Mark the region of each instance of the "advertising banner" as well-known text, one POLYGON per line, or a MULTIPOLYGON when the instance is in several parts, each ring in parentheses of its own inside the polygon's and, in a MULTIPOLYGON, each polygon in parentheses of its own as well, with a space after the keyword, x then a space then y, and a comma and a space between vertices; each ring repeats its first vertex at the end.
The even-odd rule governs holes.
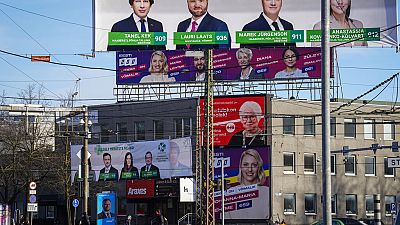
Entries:
POLYGON ((116 225, 116 197, 115 193, 98 193, 97 196, 97 225, 116 225))
POLYGON ((195 184, 195 180, 192 178, 180 178, 180 183, 179 181, 180 187, 180 202, 194 202, 196 198, 195 195, 195 188, 194 190, 195 184))
MULTIPOLYGON (((214 163, 215 171, 214 175, 216 180, 222 178, 221 168, 224 164, 224 177, 227 184, 227 188, 224 193, 225 205, 225 219, 265 219, 269 217, 270 211, 270 151, 269 147, 258 147, 249 149, 237 148, 215 148, 215 152, 214 163)), ((222 207, 221 200, 222 198, 221 191, 215 191, 215 212, 217 218, 221 218, 222 207)))
POLYGON ((179 180, 177 179, 161 179, 155 181, 155 197, 178 197, 179 191, 178 184, 179 180))
MULTIPOLYGON (((146 4, 134 3, 139 1, 117 0, 94 0, 94 51, 123 51, 157 49, 174 49, 235 48, 252 45, 265 46, 291 44, 301 47, 318 46, 321 38, 321 1, 309 0, 287 0, 278 2, 257 0, 230 0, 204 1, 199 5, 195 6, 191 1, 183 0, 168 0, 146 1, 146 4), (196 23, 192 23, 192 14, 196 23), (271 8, 269 4, 275 4, 271 8)), ((397 28, 393 27, 397 24, 397 0, 378 1, 374 0, 346 0, 339 2, 331 1, 331 12, 332 45, 342 44, 342 46, 392 46, 397 45, 397 28), (345 43, 349 41, 358 40, 353 42, 345 43)))
MULTIPOLYGON (((223 50, 214 50, 212 64, 214 80, 232 81, 247 80, 284 79, 296 79, 321 78, 321 53, 320 48, 300 48, 291 47, 287 48, 246 48, 223 50)), ((123 84, 142 83, 155 83, 196 82, 205 82, 207 77, 207 55, 204 51, 202 56, 187 57, 185 51, 181 50, 174 51, 143 51, 117 52, 116 57, 117 78, 116 83, 119 85, 123 84)))
MULTIPOLYGON (((117 143, 109 144, 92 144, 88 146, 90 155, 89 162, 89 175, 96 178, 93 180, 104 181, 113 181, 139 179, 154 179, 187 176, 192 176, 192 147, 190 137, 185 138, 140 142, 117 143)), ((83 145, 75 145, 71 147, 71 175, 72 181, 77 181, 78 177, 78 168, 80 164, 80 152, 83 145)))
POLYGON ((126 194, 127 198, 153 198, 154 196, 154 180, 131 180, 126 182, 126 194))
MULTIPOLYGON (((265 130, 267 121, 266 118, 266 95, 253 95, 251 96, 219 97, 215 97, 213 106, 214 130, 214 146, 245 146, 249 147, 258 146, 265 146, 267 138, 265 130)), ((204 127, 204 99, 200 99, 200 113, 201 121, 200 126, 204 127)))

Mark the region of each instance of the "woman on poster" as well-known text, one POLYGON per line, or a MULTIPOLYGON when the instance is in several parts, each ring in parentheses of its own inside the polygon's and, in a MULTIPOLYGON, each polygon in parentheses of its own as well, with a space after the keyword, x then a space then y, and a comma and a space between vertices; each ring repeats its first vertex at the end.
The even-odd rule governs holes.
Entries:
MULTIPOLYGON (((362 28, 364 27, 362 22, 356 19, 350 18, 351 4, 351 0, 330 0, 330 29, 347 29, 362 28)), ((356 41, 348 43, 331 43, 331 45, 350 46, 368 46, 366 41, 356 41)), ((321 21, 320 21, 314 25, 313 30, 321 30, 321 21)), ((318 42, 314 42, 311 46, 319 46, 322 45, 318 42)))
POLYGON ((169 78, 168 75, 168 67, 167 58, 163 52, 161 51, 154 51, 151 56, 150 63, 150 67, 149 69, 150 75, 144 76, 140 81, 140 83, 152 83, 171 82, 175 82, 175 78, 173 77, 169 78))
POLYGON ((125 155, 124 162, 124 166, 121 170, 121 175, 120 179, 127 179, 124 176, 130 177, 130 179, 137 179, 139 178, 139 174, 138 169, 134 166, 133 165, 133 157, 131 152, 127 152, 125 155))
POLYGON ((292 48, 288 47, 290 48, 285 48, 282 54, 282 58, 285 65, 286 66, 284 70, 277 72, 275 76, 276 79, 288 79, 303 78, 307 78, 309 77, 307 73, 303 73, 298 67, 297 69, 297 61, 299 58, 299 54, 296 48, 292 48))
POLYGON ((260 106, 257 102, 251 101, 247 101, 242 104, 239 110, 239 114, 240 120, 244 129, 234 134, 231 138, 228 144, 230 146, 244 146, 248 147, 255 146, 260 146, 265 145, 265 138, 263 129, 261 128, 259 122, 263 118, 263 114, 262 110, 260 106))

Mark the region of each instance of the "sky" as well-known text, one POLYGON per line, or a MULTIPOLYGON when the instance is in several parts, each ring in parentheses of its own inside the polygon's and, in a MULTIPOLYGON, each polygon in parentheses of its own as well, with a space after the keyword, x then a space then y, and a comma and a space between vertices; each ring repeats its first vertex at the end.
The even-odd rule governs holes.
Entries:
MULTIPOLYGON (((78 55, 82 54, 91 54, 92 48, 92 1, 88 0, 37 0, 33 1, 23 0, 0 0, 0 50, 28 56, 33 55, 52 55, 52 61, 57 61, 68 64, 75 64, 90 67, 115 69, 115 52, 97 52, 94 58, 78 55), (10 5, 17 8, 85 26, 75 25, 49 19, 9 7, 3 4, 10 5)), ((41 63, 34 63, 29 60, 5 54, 0 52, 0 95, 15 97, 30 84, 44 87, 46 98, 65 98, 78 90, 75 106, 83 104, 87 105, 116 102, 112 91, 115 86, 115 72, 102 70, 86 69, 41 63), (103 99, 98 101, 79 101, 79 99, 103 99)), ((338 96, 351 99, 360 95, 394 74, 400 71, 400 55, 396 52, 396 48, 380 48, 341 48, 337 50, 337 62, 339 66, 342 93, 338 96)), ((397 88, 396 82, 392 82, 375 100, 395 101, 397 88)), ((380 89, 365 97, 365 99, 373 99, 380 89)), ((6 104, 15 103, 17 100, 7 99, 6 104)), ((54 106, 58 106, 59 102, 49 102, 54 106)))

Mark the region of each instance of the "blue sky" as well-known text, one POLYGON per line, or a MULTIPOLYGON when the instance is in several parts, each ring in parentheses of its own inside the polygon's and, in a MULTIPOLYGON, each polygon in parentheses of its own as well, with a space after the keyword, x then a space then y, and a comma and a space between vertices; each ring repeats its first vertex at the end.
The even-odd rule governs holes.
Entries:
MULTIPOLYGON (((78 56, 72 54, 90 53, 92 49, 92 29, 84 27, 63 23, 34 15, 4 6, 3 3, 48 16, 72 22, 91 26, 92 20, 92 5, 90 0, 72 0, 68 1, 54 0, 37 0, 33 1, 21 0, 0 0, 0 50, 26 55, 45 55, 50 53, 56 55, 51 60, 65 63, 76 64, 93 67, 115 68, 115 53, 97 53, 95 58, 78 56), (18 27, 22 27, 25 31, 18 27), (48 52, 42 48, 46 48, 48 52)), ((17 96, 17 93, 24 89, 31 83, 36 83, 28 77, 34 78, 46 88, 46 97, 51 98, 65 97, 69 93, 75 92, 76 80, 81 77, 78 89, 79 93, 78 98, 104 98, 109 99, 114 98, 113 91, 115 84, 115 73, 109 71, 84 69, 54 65, 43 63, 32 63, 28 60, 0 53, 0 93, 5 92, 6 96, 17 96)), ((361 94, 392 75, 400 71, 400 57, 395 48, 342 48, 337 51, 344 98, 353 98, 361 94), (381 69, 359 69, 361 68, 383 68, 381 69)), ((388 101, 393 101, 394 82, 376 99, 388 101)), ((102 101, 100 102, 88 102, 85 104, 106 103, 114 101, 102 101)), ((374 93, 367 97, 374 98, 374 93)), ((6 103, 12 103, 11 99, 6 103)))

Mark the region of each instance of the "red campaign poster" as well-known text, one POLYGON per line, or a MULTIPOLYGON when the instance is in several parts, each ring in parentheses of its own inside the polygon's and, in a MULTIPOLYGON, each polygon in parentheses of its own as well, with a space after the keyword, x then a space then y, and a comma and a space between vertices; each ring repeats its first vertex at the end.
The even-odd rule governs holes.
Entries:
MULTIPOLYGON (((248 95, 246 96, 224 97, 214 97, 213 111, 214 139, 214 146, 245 146, 249 147, 260 146, 264 146, 266 143, 265 127, 266 121, 265 117, 266 113, 265 107, 266 103, 266 95, 248 95)), ((200 107, 201 127, 203 131, 204 130, 204 101, 203 97, 200 101, 200 107)))
POLYGON ((126 194, 127 198, 153 198, 154 196, 154 180, 130 180, 132 181, 127 181, 126 185, 126 194))

